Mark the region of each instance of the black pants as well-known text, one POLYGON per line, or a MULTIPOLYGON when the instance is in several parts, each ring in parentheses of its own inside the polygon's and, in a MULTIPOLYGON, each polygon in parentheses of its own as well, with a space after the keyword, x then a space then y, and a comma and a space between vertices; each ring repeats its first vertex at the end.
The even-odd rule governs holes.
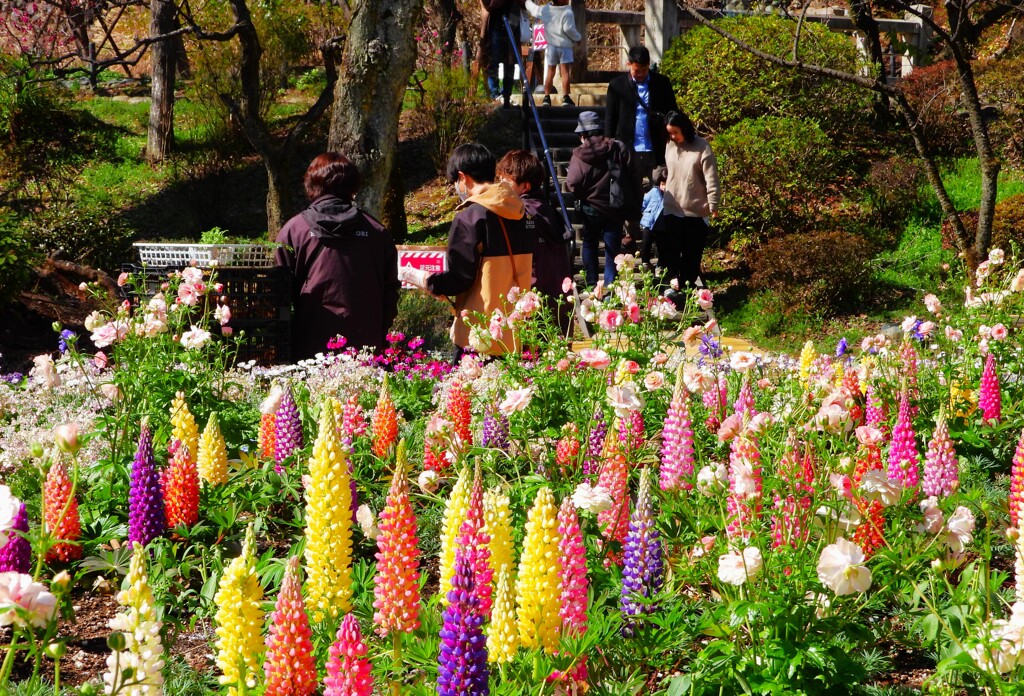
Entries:
POLYGON ((667 282, 677 277, 681 288, 688 284, 693 287, 700 273, 701 261, 710 228, 703 218, 678 216, 662 214, 654 228, 658 248, 659 266, 665 270, 667 282))

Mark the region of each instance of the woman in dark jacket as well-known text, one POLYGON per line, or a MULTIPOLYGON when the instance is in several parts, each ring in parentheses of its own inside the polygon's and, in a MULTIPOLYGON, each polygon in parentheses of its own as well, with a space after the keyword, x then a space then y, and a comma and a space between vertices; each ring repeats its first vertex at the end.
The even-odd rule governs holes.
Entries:
POLYGON ((594 286, 597 281, 599 243, 603 240, 605 252, 604 283, 608 286, 615 280, 616 274, 614 259, 619 254, 623 235, 623 211, 613 209, 610 203, 611 181, 609 166, 613 159, 618 162, 623 172, 629 172, 630 160, 630 150, 620 141, 600 135, 601 126, 597 112, 585 111, 580 114, 578 126, 575 131, 581 138, 581 144, 572 153, 566 180, 567 187, 581 203, 583 227, 582 232, 582 258, 587 286, 594 286))
POLYGON ((346 347, 382 349, 388 331, 397 314, 399 283, 397 275, 397 250, 390 234, 377 220, 358 209, 352 201, 360 183, 356 165, 341 153, 329 152, 316 157, 307 170, 303 181, 310 206, 286 223, 276 237, 281 246, 276 253, 276 263, 292 271, 294 316, 293 327, 293 359, 306 359, 326 350, 327 342, 339 334, 346 339, 346 347))

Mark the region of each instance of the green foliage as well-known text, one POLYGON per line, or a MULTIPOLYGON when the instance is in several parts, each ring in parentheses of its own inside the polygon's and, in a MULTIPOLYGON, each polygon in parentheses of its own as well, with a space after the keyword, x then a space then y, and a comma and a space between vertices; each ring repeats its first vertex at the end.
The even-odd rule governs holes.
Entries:
POLYGON ((793 231, 808 223, 815 209, 827 195, 836 178, 836 169, 842 157, 821 129, 813 120, 773 116, 743 120, 715 137, 714 145, 726 194, 718 225, 733 235, 734 243, 741 246, 749 242, 759 242, 774 235, 793 231))
POLYGON ((1018 193, 1002 200, 996 205, 992 228, 992 236, 991 247, 1002 249, 1007 252, 1013 251, 1015 252, 1024 251, 1024 193, 1018 193))
POLYGON ((131 258, 131 242, 136 234, 119 215, 119 211, 110 208, 102 203, 91 205, 81 200, 61 206, 54 206, 48 209, 37 222, 36 237, 40 245, 51 252, 59 250, 65 258, 108 271, 117 271, 123 263, 131 258))
POLYGON ((24 227, 18 224, 13 213, 0 207, 0 306, 4 305, 15 297, 27 284, 33 264, 38 260, 38 254, 24 227))
POLYGON ((440 302, 424 293, 415 291, 401 291, 399 298, 398 314, 391 329, 411 337, 418 336, 424 339, 424 349, 429 350, 444 350, 451 346, 449 331, 452 321, 452 315, 446 303, 440 302))
POLYGON ((920 207, 921 189, 924 182, 922 167, 918 161, 896 155, 885 159, 872 162, 866 178, 864 190, 864 200, 871 224, 884 233, 880 241, 891 243, 902 229, 915 209, 920 207))
POLYGON ((757 289, 769 292, 791 310, 799 309, 811 314, 825 317, 857 308, 870 287, 871 272, 867 262, 873 257, 873 250, 869 242, 861 237, 847 233, 836 231, 789 235, 771 240, 759 249, 752 263, 752 285, 757 289))
POLYGON ((993 104, 999 108, 999 117, 989 122, 991 139, 994 146, 1001 148, 1003 156, 1016 167, 1024 166, 1024 56, 1019 53, 1015 55, 1005 56, 998 60, 992 60, 981 63, 976 79, 983 104, 993 104))
MULTIPOLYGON (((705 128, 713 132, 720 131, 745 119, 766 115, 815 119, 826 133, 834 136, 864 124, 870 102, 870 94, 859 87, 771 65, 744 51, 709 28, 697 27, 673 42, 661 65, 661 70, 677 88, 680 106, 705 128)), ((791 53, 796 22, 772 16, 718 19, 718 26, 750 44, 770 53, 787 56, 791 53)), ((820 24, 804 23, 801 36, 800 57, 803 61, 855 73, 859 64, 855 46, 844 35, 832 32, 820 24)))
POLYGON ((438 171, 443 171, 452 150, 461 143, 474 141, 485 125, 491 109, 490 102, 471 90, 471 77, 460 67, 438 65, 427 78, 425 90, 417 110, 425 126, 430 129, 432 138, 431 158, 438 171))

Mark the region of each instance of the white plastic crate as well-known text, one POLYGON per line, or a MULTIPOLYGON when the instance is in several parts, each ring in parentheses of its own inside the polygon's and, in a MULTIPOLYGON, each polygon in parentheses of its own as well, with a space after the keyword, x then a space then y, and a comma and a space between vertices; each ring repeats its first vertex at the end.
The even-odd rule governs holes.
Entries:
POLYGON ((137 249, 142 263, 148 266, 171 267, 184 267, 194 263, 201 267, 211 267, 215 264, 220 267, 235 267, 268 268, 274 265, 273 246, 259 244, 163 244, 137 243, 132 245, 137 249))

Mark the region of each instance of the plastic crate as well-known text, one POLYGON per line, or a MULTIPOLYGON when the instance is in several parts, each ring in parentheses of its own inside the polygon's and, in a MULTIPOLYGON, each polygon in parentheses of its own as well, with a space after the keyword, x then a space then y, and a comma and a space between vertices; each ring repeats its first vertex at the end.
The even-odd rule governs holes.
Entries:
POLYGON ((261 365, 287 363, 291 362, 291 321, 260 321, 242 320, 236 322, 233 318, 230 324, 234 336, 241 336, 242 340, 238 347, 236 362, 254 361, 261 365))
POLYGON ((274 266, 274 246, 260 244, 163 244, 137 243, 133 245, 138 251, 142 264, 147 266, 179 268, 194 264, 201 267, 222 267, 269 268, 274 266))

